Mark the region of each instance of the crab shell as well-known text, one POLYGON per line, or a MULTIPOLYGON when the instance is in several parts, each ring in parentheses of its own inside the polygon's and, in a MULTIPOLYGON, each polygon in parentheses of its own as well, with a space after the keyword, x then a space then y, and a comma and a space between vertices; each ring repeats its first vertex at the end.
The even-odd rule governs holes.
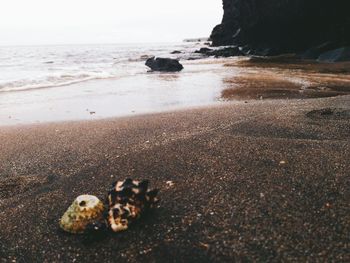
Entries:
POLYGON ((102 202, 95 196, 89 195, 82 195, 77 197, 61 218, 59 224, 62 229, 67 232, 76 234, 83 233, 88 225, 96 221, 103 219, 104 206, 102 202))
POLYGON ((108 202, 109 208, 107 218, 108 225, 112 231, 117 232, 122 231, 127 229, 130 224, 136 220, 149 209, 154 207, 159 201, 157 197, 158 190, 157 189, 150 191, 148 189, 148 180, 139 181, 127 179, 124 181, 118 181, 114 183, 112 188, 108 195, 108 202))

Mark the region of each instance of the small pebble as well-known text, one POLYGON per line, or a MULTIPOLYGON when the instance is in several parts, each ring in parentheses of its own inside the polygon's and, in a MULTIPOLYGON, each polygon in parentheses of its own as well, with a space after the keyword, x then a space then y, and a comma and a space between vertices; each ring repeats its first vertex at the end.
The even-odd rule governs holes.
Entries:
POLYGON ((167 187, 171 187, 174 186, 174 182, 172 181, 167 181, 166 183, 167 187))

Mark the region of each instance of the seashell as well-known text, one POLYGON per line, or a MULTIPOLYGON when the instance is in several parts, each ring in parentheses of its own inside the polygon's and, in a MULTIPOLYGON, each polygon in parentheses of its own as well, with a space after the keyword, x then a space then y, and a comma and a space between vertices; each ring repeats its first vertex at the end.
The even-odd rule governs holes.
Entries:
POLYGON ((129 225, 140 217, 144 213, 148 210, 154 207, 160 201, 157 197, 158 189, 150 191, 148 190, 148 186, 149 182, 147 180, 139 181, 128 179, 124 181, 118 181, 113 184, 113 187, 108 194, 108 204, 109 208, 107 216, 107 222, 110 229, 114 232, 124 231, 124 230, 128 229, 129 225))
POLYGON ((89 195, 82 195, 77 197, 71 205, 64 214, 60 220, 60 226, 63 230, 67 232, 76 234, 83 233, 89 224, 93 224, 95 222, 103 219, 104 206, 102 202, 95 196, 89 195))

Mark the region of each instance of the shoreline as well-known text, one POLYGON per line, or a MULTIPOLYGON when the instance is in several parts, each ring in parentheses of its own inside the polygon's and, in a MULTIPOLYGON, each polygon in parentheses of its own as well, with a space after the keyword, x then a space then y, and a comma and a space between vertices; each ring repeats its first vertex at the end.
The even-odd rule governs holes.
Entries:
POLYGON ((0 119, 1 125, 29 124, 66 121, 95 120, 108 118, 149 114, 177 110, 215 105, 229 101, 248 101, 272 99, 305 99, 336 96, 350 94, 350 81, 348 63, 336 63, 328 65, 305 61, 291 60, 291 68, 286 67, 288 61, 285 57, 265 59, 241 57, 243 58, 220 59, 208 58, 202 60, 184 61, 185 69, 180 73, 148 73, 141 70, 135 75, 131 74, 120 78, 94 80, 70 85, 46 89, 1 93, 0 110, 0 119))
POLYGON ((165 115, 165 116, 170 115, 182 114, 186 112, 196 112, 216 110, 221 108, 236 107, 253 106, 265 104, 269 105, 278 104, 306 104, 309 102, 310 104, 317 103, 325 99, 335 99, 340 98, 341 101, 344 98, 348 98, 350 95, 345 94, 343 95, 321 97, 312 97, 307 99, 301 98, 268 98, 262 100, 258 98, 240 99, 225 99, 210 104, 197 106, 192 106, 170 109, 151 112, 139 113, 131 113, 128 115, 116 116, 94 119, 76 119, 56 121, 49 121, 33 123, 2 124, 0 122, 0 131, 22 129, 33 129, 58 126, 81 125, 97 124, 102 123, 125 121, 136 119, 150 118, 165 115))
POLYGON ((308 112, 328 108, 338 108, 350 111, 350 95, 337 97, 306 100, 268 100, 223 104, 216 106, 138 116, 89 121, 5 127, 0 127, 0 257, 6 260, 45 261, 108 262, 169 261, 176 259, 180 261, 227 262, 234 260, 349 260, 345 249, 349 230, 347 209, 349 192, 348 188, 350 115, 347 113, 340 119, 333 115, 308 117, 308 112), (68 235, 59 231, 57 221, 76 196, 87 193, 96 195, 103 199, 112 181, 128 178, 150 179, 152 187, 160 187, 161 207, 123 233, 110 235, 102 240, 87 244, 82 236, 68 235), (166 181, 174 181, 174 187, 166 187, 166 181))
POLYGON ((46 89, 21 91, 19 92, 1 93, 0 110, 0 121, 4 124, 20 124, 43 123, 51 121, 92 120, 113 117, 127 116, 146 113, 153 113, 184 108, 215 104, 222 88, 222 79, 228 74, 223 67, 222 60, 207 59, 202 61, 187 61, 185 70, 180 73, 147 73, 141 64, 141 70, 136 74, 127 75, 122 78, 93 80, 70 85, 46 89))

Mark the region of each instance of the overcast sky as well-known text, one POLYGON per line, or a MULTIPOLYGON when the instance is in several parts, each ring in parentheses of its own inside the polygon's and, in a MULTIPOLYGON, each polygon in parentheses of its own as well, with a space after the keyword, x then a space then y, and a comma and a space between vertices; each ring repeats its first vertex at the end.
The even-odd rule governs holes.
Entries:
POLYGON ((219 23, 222 17, 222 7, 221 0, 111 0, 5 0, 0 2, 0 45, 41 44, 117 43, 150 42, 165 42, 180 41, 185 38, 200 37, 207 37, 215 25, 219 23))

